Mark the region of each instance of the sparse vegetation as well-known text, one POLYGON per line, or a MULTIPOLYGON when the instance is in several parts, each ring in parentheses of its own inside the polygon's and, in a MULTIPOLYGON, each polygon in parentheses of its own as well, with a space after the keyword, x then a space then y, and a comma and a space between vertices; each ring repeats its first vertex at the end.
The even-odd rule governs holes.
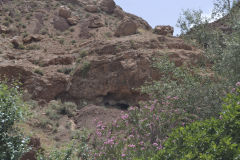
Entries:
POLYGON ((39 50, 41 47, 39 45, 35 44, 30 44, 32 45, 27 45, 26 48, 28 50, 39 50))
POLYGON ((82 64, 81 69, 80 71, 82 76, 85 77, 86 77, 89 70, 91 66, 91 65, 88 61, 84 61, 82 64))
POLYGON ((41 76, 43 76, 44 75, 42 70, 38 69, 35 69, 34 72, 35 73, 41 76))
POLYGON ((63 73, 67 75, 71 73, 73 70, 73 68, 67 68, 66 67, 56 70, 61 73, 63 73))

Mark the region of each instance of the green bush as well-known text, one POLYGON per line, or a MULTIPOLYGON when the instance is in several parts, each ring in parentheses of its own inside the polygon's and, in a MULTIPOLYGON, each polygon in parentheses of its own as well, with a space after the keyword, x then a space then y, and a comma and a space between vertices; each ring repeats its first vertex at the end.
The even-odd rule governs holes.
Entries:
POLYGON ((24 152, 27 151, 27 138, 24 138, 24 137, 18 130, 14 125, 15 125, 15 123, 23 119, 25 115, 26 111, 26 107, 23 103, 21 99, 21 95, 19 91, 17 86, 13 86, 9 87, 9 86, 2 82, 0 82, 0 159, 3 160, 14 160, 19 159, 24 152))
POLYGON ((240 81, 237 84, 237 89, 233 88, 233 93, 227 95, 227 98, 225 98, 225 103, 223 106, 223 111, 218 118, 213 118, 208 120, 195 122, 185 127, 181 127, 173 131, 169 137, 164 144, 164 148, 157 153, 151 160, 164 160, 183 159, 181 160, 189 159, 218 160, 227 160, 240 159, 240 96, 240 81))

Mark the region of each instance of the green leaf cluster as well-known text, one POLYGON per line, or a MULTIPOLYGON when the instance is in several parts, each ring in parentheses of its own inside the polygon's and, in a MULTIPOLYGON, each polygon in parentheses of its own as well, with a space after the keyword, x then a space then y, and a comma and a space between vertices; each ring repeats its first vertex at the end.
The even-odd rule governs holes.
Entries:
POLYGON ((231 94, 228 94, 224 101, 226 102, 223 106, 223 112, 221 113, 219 118, 213 118, 208 120, 195 122, 185 127, 181 127, 173 131, 169 137, 164 144, 164 148, 157 153, 151 160, 189 160, 193 159, 206 160, 235 160, 240 159, 240 96, 240 89, 238 88, 236 92, 231 94))
POLYGON ((9 87, 6 83, 1 82, 0 85, 0 159, 8 160, 12 160, 19 159, 23 153, 27 150, 27 140, 18 130, 14 125, 17 122, 24 119, 26 113, 26 107, 22 101, 18 86, 14 85, 9 87))

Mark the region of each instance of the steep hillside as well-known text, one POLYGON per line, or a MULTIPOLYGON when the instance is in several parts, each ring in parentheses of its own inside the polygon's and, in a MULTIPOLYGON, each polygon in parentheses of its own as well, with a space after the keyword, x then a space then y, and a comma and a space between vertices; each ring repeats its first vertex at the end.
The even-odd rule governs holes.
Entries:
POLYGON ((168 56, 178 66, 184 65, 191 66, 197 65, 202 59, 202 51, 184 43, 182 39, 172 36, 173 30, 170 26, 158 26, 153 30, 148 23, 139 17, 125 12, 111 0, 34 0, 0 0, 0 45, 0 73, 1 79, 14 80, 19 80, 22 84, 25 95, 25 100, 31 101, 34 107, 33 111, 35 118, 26 124, 19 124, 27 132, 40 137, 42 142, 45 146, 58 145, 67 142, 71 139, 71 134, 77 129, 86 127, 93 130, 96 123, 96 119, 109 122, 117 118, 120 112, 127 109, 131 105, 136 104, 141 100, 145 100, 150 98, 146 95, 140 93, 139 88, 147 81, 157 80, 162 77, 162 73, 153 68, 152 64, 157 57, 168 56))

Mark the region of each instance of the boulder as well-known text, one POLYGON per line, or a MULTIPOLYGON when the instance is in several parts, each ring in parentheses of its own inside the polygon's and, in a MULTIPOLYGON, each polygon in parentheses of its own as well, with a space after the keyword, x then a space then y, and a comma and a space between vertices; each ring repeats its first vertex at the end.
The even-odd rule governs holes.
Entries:
POLYGON ((126 36, 136 34, 137 30, 137 24, 133 21, 130 19, 124 19, 120 24, 117 29, 115 33, 115 36, 119 37, 122 36, 126 36))
POLYGON ((85 8, 85 10, 92 13, 96 13, 99 12, 98 6, 94 5, 86 5, 85 8))
POLYGON ((125 14, 121 7, 117 6, 114 10, 114 13, 113 13, 115 17, 117 17, 121 19, 123 19, 125 16, 125 14))
POLYGON ((65 19, 61 17, 58 17, 54 18, 53 22, 54 28, 60 31, 64 31, 68 29, 70 26, 66 20, 67 19, 65 19))
POLYGON ((89 21, 88 29, 89 28, 96 28, 103 27, 104 26, 103 21, 99 16, 92 16, 89 21))
POLYGON ((75 17, 69 17, 71 18, 67 18, 67 21, 69 25, 76 25, 78 23, 78 19, 75 17))
POLYGON ((43 39, 42 36, 38 35, 30 35, 28 36, 24 38, 23 37, 23 41, 22 39, 23 43, 27 43, 38 42, 42 40, 43 39))
POLYGON ((113 13, 116 6, 115 2, 112 0, 101 0, 99 4, 101 10, 105 11, 105 12, 110 14, 113 13))
POLYGON ((160 26, 156 26, 154 29, 154 33, 160 35, 168 36, 172 36, 174 31, 174 28, 171 26, 164 26, 158 25, 160 26))
POLYGON ((71 17, 71 12, 69 8, 65 6, 61 6, 58 11, 58 15, 61 17, 65 18, 66 19, 71 17))

